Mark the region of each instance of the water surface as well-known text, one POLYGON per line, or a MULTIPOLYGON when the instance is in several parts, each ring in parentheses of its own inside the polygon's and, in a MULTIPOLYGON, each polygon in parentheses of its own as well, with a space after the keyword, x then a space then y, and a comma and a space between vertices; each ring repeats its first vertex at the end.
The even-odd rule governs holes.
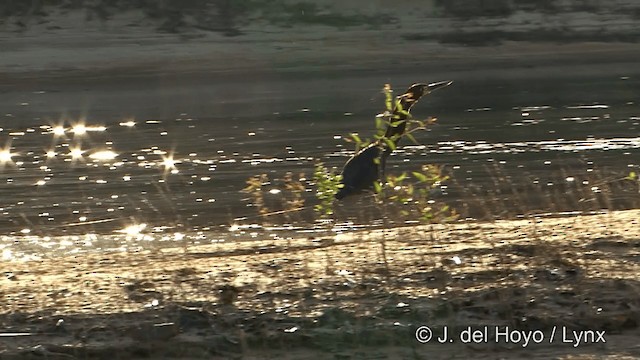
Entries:
MULTIPOLYGON (((465 217, 482 218, 515 217, 527 214, 639 206, 633 185, 616 180, 630 171, 638 171, 640 147, 640 108, 636 102, 640 83, 635 76, 599 76, 595 74, 540 78, 529 76, 495 78, 478 74, 468 78, 452 72, 443 77, 428 73, 380 73, 376 71, 314 77, 272 73, 250 78, 235 78, 228 74, 210 74, 200 77, 157 77, 153 82, 134 77, 120 81, 108 80, 36 83, 2 88, 4 109, 0 137, 1 248, 6 259, 70 252, 138 249, 159 246, 178 246, 263 236, 263 224, 272 238, 294 236, 296 232, 313 232, 316 227, 310 207, 286 216, 260 217, 243 190, 248 177, 266 172, 273 180, 290 172, 310 177, 316 160, 338 169, 353 153, 353 146, 343 139, 352 131, 365 138, 373 134, 374 115, 381 110, 383 100, 379 88, 388 81, 399 91, 414 81, 455 80, 455 85, 427 96, 413 110, 415 118, 438 117, 438 124, 417 135, 419 145, 407 142, 394 153, 388 164, 392 173, 415 170, 425 163, 442 164, 452 179, 440 190, 439 199, 452 205, 465 217)), ((361 198, 342 202, 337 210, 340 231, 381 224, 381 213, 370 200, 361 198)), ((272 202, 282 196, 274 187, 272 202)))

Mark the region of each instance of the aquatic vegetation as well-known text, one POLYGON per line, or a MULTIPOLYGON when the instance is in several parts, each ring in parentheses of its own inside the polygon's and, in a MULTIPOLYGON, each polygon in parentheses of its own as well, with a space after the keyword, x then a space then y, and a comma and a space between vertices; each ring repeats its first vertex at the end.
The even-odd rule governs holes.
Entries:
POLYGON ((250 195, 248 206, 256 208, 259 215, 263 218, 263 222, 267 222, 265 218, 272 215, 287 214, 303 209, 305 205, 305 199, 303 195, 307 188, 306 184, 307 180, 304 173, 298 174, 297 179, 291 172, 287 172, 283 178, 274 179, 270 179, 267 174, 261 174, 250 177, 246 182, 246 187, 241 191, 250 195))
POLYGON ((336 174, 326 168, 322 162, 317 162, 315 166, 314 177, 315 191, 315 195, 319 202, 320 203, 314 206, 315 213, 321 218, 325 218, 334 214, 334 210, 333 207, 336 194, 341 186, 341 175, 336 174))
POLYGON ((259 214, 263 215, 269 213, 269 209, 265 203, 264 194, 265 190, 264 187, 269 184, 268 177, 266 174, 261 174, 250 177, 246 182, 247 186, 243 190, 243 192, 248 193, 251 197, 251 206, 256 207, 258 210, 259 214))
POLYGON ((633 171, 631 171, 627 177, 624 178, 633 182, 634 182, 638 190, 638 193, 640 193, 640 177, 633 171))
POLYGON ((433 194, 437 193, 442 185, 450 178, 443 174, 443 167, 434 165, 423 165, 420 171, 414 171, 410 173, 404 172, 399 175, 388 175, 386 179, 386 183, 377 196, 378 201, 390 203, 398 210, 395 214, 400 217, 411 220, 416 220, 422 223, 440 223, 453 221, 458 218, 457 212, 448 205, 439 201, 433 199, 433 194))

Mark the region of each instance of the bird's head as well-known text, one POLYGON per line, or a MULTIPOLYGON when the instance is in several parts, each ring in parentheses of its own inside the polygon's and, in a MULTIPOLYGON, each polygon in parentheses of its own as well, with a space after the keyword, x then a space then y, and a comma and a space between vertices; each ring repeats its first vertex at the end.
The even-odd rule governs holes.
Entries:
POLYGON ((415 101, 419 99, 424 95, 426 95, 435 90, 446 87, 452 84, 454 81, 439 81, 441 82, 429 83, 431 84, 420 83, 414 84, 410 86, 403 96, 408 96, 415 101))

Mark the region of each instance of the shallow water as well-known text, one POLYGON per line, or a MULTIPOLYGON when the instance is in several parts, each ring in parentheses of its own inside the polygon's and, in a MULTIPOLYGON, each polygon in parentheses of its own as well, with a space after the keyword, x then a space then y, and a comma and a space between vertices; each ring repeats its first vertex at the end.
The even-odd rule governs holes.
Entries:
MULTIPOLYGON (((3 89, 4 119, 0 136, 1 229, 0 246, 3 258, 12 259, 91 250, 114 251, 255 238, 266 232, 276 239, 317 230, 308 207, 290 216, 262 217, 249 205, 248 195, 240 191, 250 176, 266 172, 272 178, 281 178, 289 171, 311 176, 314 162, 319 159, 338 169, 353 152, 353 146, 341 138, 353 131, 365 138, 373 134, 373 118, 383 103, 378 87, 389 80, 399 90, 414 81, 455 79, 454 85, 430 95, 413 108, 415 118, 438 117, 438 124, 416 136, 423 145, 404 144, 389 160, 389 173, 418 169, 424 163, 442 164, 453 179, 442 188, 439 198, 457 208, 463 217, 492 218, 537 213, 639 206, 633 185, 608 186, 622 174, 638 170, 640 149, 640 107, 635 101, 640 88, 638 77, 585 75, 561 78, 490 78, 479 76, 470 79, 414 74, 383 75, 374 72, 344 76, 321 76, 311 79, 284 74, 234 81, 226 77, 218 82, 213 74, 199 79, 157 78, 153 83, 135 78, 121 82, 97 79, 94 85, 84 82, 36 83, 3 89)), ((381 215, 368 199, 355 199, 339 204, 337 232, 379 224, 381 215)))

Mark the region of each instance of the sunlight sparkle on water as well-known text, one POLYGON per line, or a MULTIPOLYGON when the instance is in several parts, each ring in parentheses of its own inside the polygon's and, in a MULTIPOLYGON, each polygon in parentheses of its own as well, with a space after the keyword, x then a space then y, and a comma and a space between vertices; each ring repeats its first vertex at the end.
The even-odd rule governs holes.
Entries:
POLYGON ((162 162, 159 164, 164 167, 164 171, 165 177, 168 171, 172 174, 177 174, 180 172, 179 171, 176 167, 176 163, 180 162, 174 159, 172 154, 167 155, 169 156, 162 156, 162 162))
POLYGON ((78 124, 72 127, 71 131, 75 134, 78 135, 82 135, 86 134, 87 130, 86 126, 85 125, 81 123, 82 124, 78 124))
POLYGON ((176 162, 171 155, 166 157, 163 157, 162 164, 165 168, 170 169, 176 168, 175 167, 176 162))
POLYGON ((138 237, 142 236, 141 232, 147 227, 147 223, 143 223, 139 224, 133 224, 126 227, 120 230, 117 230, 117 232, 123 233, 127 235, 127 237, 138 237))
POLYGON ((131 120, 124 122, 120 122, 119 124, 120 126, 129 127, 134 127, 136 124, 136 122, 132 120, 131 120))
POLYGON ((0 149, 0 162, 1 164, 8 163, 12 162, 12 156, 15 154, 11 153, 10 148, 0 149))
POLYGON ((53 134, 57 136, 61 136, 65 134, 65 128, 62 126, 56 126, 52 128, 52 130, 53 134))
POLYGON ((92 159, 99 161, 104 161, 116 159, 115 158, 119 155, 113 151, 109 150, 101 150, 103 151, 98 151, 88 156, 92 159))
POLYGON ((70 157, 71 155, 72 159, 81 159, 85 151, 81 150, 81 148, 79 147, 73 147, 75 148, 70 148, 69 155, 70 157))
POLYGON ((87 126, 86 124, 82 123, 78 123, 71 128, 71 132, 75 134, 76 135, 84 135, 88 132, 102 132, 106 131, 106 127, 104 126, 87 126))

